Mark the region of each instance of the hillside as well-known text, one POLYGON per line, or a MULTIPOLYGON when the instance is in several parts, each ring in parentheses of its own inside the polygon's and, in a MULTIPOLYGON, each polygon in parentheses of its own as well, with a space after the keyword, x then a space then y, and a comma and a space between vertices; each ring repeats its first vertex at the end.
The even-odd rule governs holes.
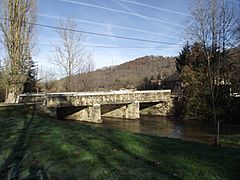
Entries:
MULTIPOLYGON (((79 74, 74 77, 74 84, 76 85, 75 89, 78 91, 109 90, 117 90, 123 88, 136 88, 140 86, 144 81, 144 79, 154 77, 154 80, 161 76, 163 80, 164 79, 172 75, 176 72, 175 63, 175 58, 171 58, 167 57, 167 58, 160 56, 146 56, 118 65, 118 66, 102 68, 92 72, 79 74)), ((62 87, 63 87, 64 80, 59 80, 57 91, 63 91, 62 87)))

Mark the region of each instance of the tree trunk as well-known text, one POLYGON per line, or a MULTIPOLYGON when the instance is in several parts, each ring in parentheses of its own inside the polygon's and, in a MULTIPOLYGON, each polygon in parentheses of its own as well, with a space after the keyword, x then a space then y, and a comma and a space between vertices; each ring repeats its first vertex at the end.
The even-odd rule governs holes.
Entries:
POLYGON ((10 88, 8 92, 7 93, 5 103, 15 103, 16 101, 16 94, 14 90, 10 88))

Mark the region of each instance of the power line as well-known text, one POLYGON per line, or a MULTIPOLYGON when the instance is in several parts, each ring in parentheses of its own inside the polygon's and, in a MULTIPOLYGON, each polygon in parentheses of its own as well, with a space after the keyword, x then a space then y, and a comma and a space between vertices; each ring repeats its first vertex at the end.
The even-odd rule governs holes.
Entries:
MULTIPOLYGON (((93 45, 86 43, 86 45, 81 46, 84 48, 101 48, 118 49, 166 49, 164 48, 169 49, 169 47, 152 46, 116 46, 104 44, 99 44, 93 45)), ((21 42, 21 44, 33 45, 48 46, 54 46, 55 42, 59 42, 58 41, 54 41, 54 43, 36 43, 34 42, 30 43, 32 42, 24 43, 20 41, 22 40, 18 40, 18 42, 21 42)), ((183 44, 179 44, 177 45, 181 45, 183 44)), ((173 46, 175 46, 174 44, 173 46)))
MULTIPOLYGON (((152 46, 154 47, 146 46, 115 46, 99 45, 83 45, 83 48, 104 48, 109 49, 107 48, 112 49, 156 49, 165 48, 167 47, 152 46)), ((52 44, 46 43, 34 43, 32 44, 47 46, 52 46, 52 44)))
MULTIPOLYGON (((147 46, 115 46, 99 45, 83 45, 83 48, 97 48, 112 49, 163 49, 167 48, 168 50, 168 47, 164 47, 154 46, 153 47, 147 46)), ((25 43, 28 44, 34 44, 42 46, 51 46, 54 44, 44 43, 25 43)))
MULTIPOLYGON (((122 36, 112 35, 101 33, 94 32, 88 31, 78 30, 76 29, 66 28, 50 25, 42 24, 38 23, 34 23, 24 22, 27 24, 36 25, 36 26, 48 28, 62 30, 66 30, 68 31, 81 33, 93 35, 106 37, 122 39, 129 40, 144 42, 159 44, 176 45, 181 45, 176 43, 171 43, 167 42, 159 41, 144 39, 130 37, 122 36)), ((10 21, 14 21, 7 18, 0 17, 0 19, 10 21)))

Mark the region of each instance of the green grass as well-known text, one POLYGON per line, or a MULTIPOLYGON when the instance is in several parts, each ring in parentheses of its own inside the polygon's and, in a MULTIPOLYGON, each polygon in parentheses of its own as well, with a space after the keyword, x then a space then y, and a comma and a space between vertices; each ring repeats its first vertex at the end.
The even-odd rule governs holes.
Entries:
POLYGON ((240 147, 223 147, 219 148, 209 145, 191 142, 187 142, 175 139, 164 138, 110 130, 72 122, 66 122, 52 119, 42 114, 36 112, 34 108, 25 113, 20 107, 16 108, 7 107, 9 108, 0 107, 0 179, 4 179, 7 175, 16 173, 22 179, 36 179, 40 178, 61 179, 240 179, 240 147))
POLYGON ((240 135, 239 134, 237 135, 227 135, 221 136, 220 142, 223 144, 229 145, 238 146, 240 147, 240 135))

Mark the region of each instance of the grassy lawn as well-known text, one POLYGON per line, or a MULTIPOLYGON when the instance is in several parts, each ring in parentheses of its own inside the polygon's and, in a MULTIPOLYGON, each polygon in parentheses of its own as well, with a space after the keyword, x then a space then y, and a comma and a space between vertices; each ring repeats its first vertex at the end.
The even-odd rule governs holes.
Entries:
POLYGON ((222 136, 220 140, 221 143, 228 145, 239 146, 240 148, 240 135, 224 135, 226 136, 222 136))
POLYGON ((218 148, 204 144, 189 142, 185 142, 180 140, 143 135, 125 132, 109 130, 71 122, 58 121, 47 117, 29 108, 28 113, 23 112, 22 107, 15 108, 9 107, 8 108, 0 107, 0 179, 4 179, 8 175, 19 176, 23 179, 106 179, 240 179, 240 147, 226 147, 218 148))

